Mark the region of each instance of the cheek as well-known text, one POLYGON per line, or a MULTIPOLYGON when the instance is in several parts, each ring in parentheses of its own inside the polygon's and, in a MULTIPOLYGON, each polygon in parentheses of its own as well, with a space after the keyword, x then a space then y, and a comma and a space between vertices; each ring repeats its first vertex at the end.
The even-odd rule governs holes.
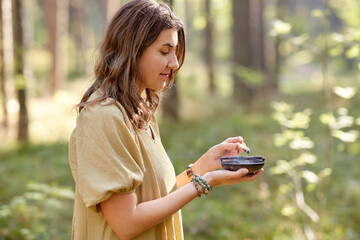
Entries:
POLYGON ((154 58, 150 60, 149 59, 148 66, 148 70, 151 75, 158 75, 163 71, 166 66, 166 61, 165 61, 161 58, 154 58))
POLYGON ((166 67, 167 62, 165 57, 155 53, 149 54, 149 53, 145 55, 144 55, 140 63, 140 71, 142 79, 146 82, 155 80, 159 75, 159 74, 163 72, 166 67))

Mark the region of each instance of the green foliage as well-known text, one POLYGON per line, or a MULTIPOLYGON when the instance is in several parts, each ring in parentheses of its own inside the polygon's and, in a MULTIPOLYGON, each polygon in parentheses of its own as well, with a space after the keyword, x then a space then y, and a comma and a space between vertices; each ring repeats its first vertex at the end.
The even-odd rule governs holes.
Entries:
MULTIPOLYGON (((356 208, 360 193, 356 179, 360 179, 359 166, 359 146, 350 147, 353 143, 345 143, 345 150, 337 153, 332 167, 324 167, 323 160, 323 125, 319 120, 322 113, 316 93, 305 96, 282 96, 283 101, 273 105, 282 113, 276 116, 285 126, 277 123, 269 109, 259 112, 246 112, 241 107, 232 105, 228 100, 218 97, 212 100, 205 98, 206 104, 195 103, 202 106, 203 115, 186 114, 186 118, 177 123, 159 121, 163 144, 173 162, 177 173, 182 172, 188 164, 200 157, 208 148, 230 136, 242 135, 253 154, 266 157, 265 171, 260 179, 253 182, 231 186, 215 188, 208 196, 204 196, 193 201, 182 210, 184 226, 185 239, 305 239, 304 230, 310 227, 323 239, 357 239, 360 233, 357 229, 357 224, 360 220, 360 211, 356 208), (296 188, 289 174, 289 169, 296 169, 301 180, 302 188, 306 202, 319 214, 321 220, 315 224, 297 206, 294 192, 296 188), (311 139, 314 144, 313 148, 289 148, 295 137, 311 139), (292 131, 291 137, 286 137, 286 142, 278 146, 274 146, 273 137, 287 130, 292 131), (326 180, 330 187, 322 188, 326 180), (285 102, 297 102, 296 106, 285 102), (311 103, 311 111, 306 110, 311 103), (301 112, 295 109, 305 109, 301 112)), ((1 217, 1 228, 11 229, 11 239, 69 239, 71 235, 72 201, 67 186, 73 186, 73 181, 67 161, 67 144, 63 143, 6 147, 0 149, 1 158, 0 171, 0 184, 8 187, 0 189, 1 217), (69 194, 59 196, 55 194, 59 190, 69 194), (44 233, 43 228, 52 231, 44 233), (29 186, 29 181, 36 183, 29 186), (25 220, 18 224, 19 219, 25 220)), ((360 116, 358 107, 350 115, 360 116)))
POLYGON ((1 239, 27 240, 38 239, 65 239, 71 230, 71 225, 59 225, 62 221, 67 220, 67 216, 63 214, 65 208, 71 207, 74 195, 73 190, 68 188, 53 186, 43 183, 29 182, 26 192, 21 195, 12 198, 8 204, 0 205, 0 235, 1 239))
POLYGON ((67 160, 67 144, 56 143, 51 145, 37 145, 9 146, 0 148, 1 163, 0 168, 0 184, 7 187, 0 188, 0 239, 69 239, 71 235, 71 221, 73 201, 73 182, 67 160))
MULTIPOLYGON (((294 106, 285 102, 274 102, 272 105, 275 111, 273 117, 280 125, 281 133, 274 134, 274 144, 278 147, 287 147, 291 149, 287 158, 284 154, 281 159, 276 161, 276 165, 270 169, 270 173, 274 175, 287 176, 289 177, 279 179, 278 200, 282 205, 280 213, 292 220, 296 219, 295 223, 299 229, 304 228, 303 232, 309 231, 318 235, 328 236, 323 239, 330 239, 335 236, 342 238, 347 235, 346 239, 355 239, 359 236, 351 222, 347 233, 344 232, 344 225, 332 222, 331 225, 335 225, 337 230, 326 234, 321 231, 327 231, 331 228, 328 222, 323 218, 327 218, 329 212, 321 210, 327 208, 323 198, 324 195, 331 195, 331 191, 327 192, 329 182, 331 177, 337 179, 337 174, 333 166, 333 154, 326 154, 329 159, 325 159, 321 163, 322 156, 317 156, 312 150, 318 142, 312 141, 310 137, 306 137, 305 132, 310 126, 311 114, 313 112, 308 109, 298 112, 294 111, 294 106), (306 203, 311 201, 316 208, 306 203), (309 222, 305 217, 309 217, 312 221, 309 222)), ((337 146, 344 146, 344 144, 354 143, 359 137, 359 131, 354 129, 355 125, 355 118, 349 115, 349 109, 340 106, 336 111, 337 117, 331 112, 319 115, 320 122, 329 128, 331 136, 337 139, 342 143, 337 146)), ((354 88, 346 89, 335 86, 334 91, 337 95, 346 99, 352 98, 355 94, 354 88)), ((332 145, 328 145, 326 151, 333 152, 332 145)), ((348 151, 349 157, 354 153, 359 154, 358 149, 353 152, 348 151)), ((345 149, 337 147, 339 153, 345 149)), ((360 191, 356 191, 355 195, 358 196, 360 191)), ((331 143, 331 139, 327 139, 326 142, 331 143)), ((334 156, 340 156, 336 152, 334 156)))
MULTIPOLYGON (((191 2, 189 23, 185 22, 188 42, 187 59, 178 76, 177 84, 182 106, 182 121, 175 123, 160 121, 163 144, 174 164, 177 173, 182 172, 190 162, 194 162, 210 147, 230 136, 242 135, 254 155, 266 156, 265 172, 262 177, 254 182, 214 189, 210 195, 193 201, 183 209, 185 239, 306 239, 305 234, 315 234, 318 239, 359 239, 360 212, 357 207, 360 196, 358 184, 360 148, 359 137, 360 115, 358 104, 358 86, 360 27, 359 2, 354 0, 329 0, 327 8, 310 9, 308 1, 298 1, 295 9, 281 20, 273 17, 266 7, 265 18, 270 23, 267 27, 271 37, 280 38, 279 49, 283 61, 279 79, 278 101, 272 104, 273 110, 268 108, 257 111, 261 98, 254 104, 251 113, 229 101, 232 91, 232 67, 228 60, 232 54, 231 43, 232 12, 231 1, 211 1, 215 32, 214 47, 216 71, 215 81, 219 91, 217 96, 209 98, 207 91, 206 69, 201 60, 204 45, 203 30, 205 26, 203 9, 204 1, 196 0, 191 2), (332 108, 324 110, 324 100, 322 94, 325 89, 325 74, 328 78, 332 108), (334 20, 342 23, 336 26, 330 26, 334 20)), ((0 239, 69 239, 71 235, 72 193, 73 181, 67 161, 67 143, 48 144, 56 138, 68 139, 68 128, 73 126, 75 117, 62 118, 79 99, 64 91, 58 91, 53 100, 61 100, 50 105, 33 98, 31 102, 31 128, 33 139, 41 143, 23 146, 1 145, 0 184, 7 187, 0 188, 0 239)), ((45 45, 49 39, 43 25, 42 2, 38 0, 34 6, 34 45, 29 51, 35 77, 28 82, 30 95, 44 95, 51 64, 51 57, 45 45)), ((94 46, 89 46, 88 52, 79 55, 73 36, 69 35, 65 38, 68 54, 69 79, 76 80, 87 69, 79 66, 91 59, 94 46)), ((90 11, 89 25, 90 45, 98 42, 102 28, 96 1, 90 1, 87 7, 90 11)), ((252 86, 257 87, 267 81, 266 76, 240 66, 236 72, 252 86)), ((175 7, 184 21, 184 1, 175 1, 175 7)), ((77 91, 90 84, 81 82, 70 90, 77 91)), ((270 51, 271 40, 267 42, 270 51)), ((269 54, 269 62, 273 59, 269 54)))
MULTIPOLYGON (((279 194, 285 194, 289 197, 284 199, 284 205, 280 212, 285 216, 290 217, 295 217, 298 209, 304 211, 314 222, 318 222, 320 219, 319 215, 306 204, 304 200, 304 195, 300 179, 302 176, 308 184, 308 189, 314 190, 315 186, 319 180, 319 176, 309 169, 309 165, 314 164, 317 160, 316 156, 306 150, 314 147, 314 143, 310 138, 305 136, 305 131, 299 129, 306 129, 309 127, 311 111, 308 108, 301 112, 294 112, 294 106, 283 102, 275 102, 272 104, 275 111, 273 117, 275 118, 282 128, 282 133, 274 135, 275 144, 279 147, 288 145, 289 148, 293 150, 291 159, 287 160, 278 160, 275 167, 271 168, 270 172, 275 175, 282 174, 288 175, 291 181, 287 181, 290 188, 294 190, 295 197, 291 196, 287 191, 279 191, 279 194)), ((299 219, 300 224, 303 220, 299 219)))
MULTIPOLYGON (((337 115, 336 117, 332 112, 325 113, 320 116, 320 120, 323 124, 327 125, 333 137, 338 139, 345 143, 352 143, 356 141, 359 137, 359 130, 351 129, 355 127, 356 121, 355 117, 349 115, 349 110, 344 107, 340 107, 336 109, 337 115)), ((356 92, 355 88, 349 87, 343 88, 335 85, 334 89, 334 93, 341 97, 345 99, 350 99, 355 96, 356 92)))
POLYGON ((241 80, 243 82, 250 86, 257 87, 263 85, 265 81, 265 78, 263 74, 259 73, 259 72, 243 66, 236 66, 234 72, 241 80))

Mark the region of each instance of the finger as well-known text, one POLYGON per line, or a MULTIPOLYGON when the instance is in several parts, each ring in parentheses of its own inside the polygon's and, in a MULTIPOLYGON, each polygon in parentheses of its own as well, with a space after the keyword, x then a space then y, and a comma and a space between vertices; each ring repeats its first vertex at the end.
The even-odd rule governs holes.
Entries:
POLYGON ((248 155, 250 152, 250 148, 248 148, 244 142, 243 143, 239 143, 240 148, 243 149, 248 155))
POLYGON ((245 176, 248 172, 248 169, 246 168, 240 168, 240 169, 234 172, 235 174, 236 172, 237 177, 241 177, 245 176))
POLYGON ((260 169, 260 170, 256 172, 252 175, 247 175, 246 177, 248 181, 251 181, 258 177, 264 170, 265 169, 260 169))
POLYGON ((226 142, 231 143, 243 143, 244 141, 242 137, 240 136, 236 136, 238 137, 232 137, 227 139, 226 142))
POLYGON ((237 154, 239 154, 243 151, 244 151, 249 154, 250 153, 250 149, 246 146, 247 145, 242 143, 236 142, 238 143, 224 143, 217 145, 223 150, 221 151, 236 150, 237 152, 237 154))
POLYGON ((219 145, 223 150, 231 150, 238 149, 242 149, 241 145, 238 143, 223 143, 219 145))
POLYGON ((236 171, 222 170, 218 170, 219 174, 220 172, 226 176, 227 176, 227 178, 237 182, 240 178, 244 178, 248 172, 248 169, 246 168, 241 168, 236 171))
POLYGON ((254 176, 255 175, 260 175, 263 171, 264 173, 264 169, 262 167, 259 171, 255 172, 254 176))

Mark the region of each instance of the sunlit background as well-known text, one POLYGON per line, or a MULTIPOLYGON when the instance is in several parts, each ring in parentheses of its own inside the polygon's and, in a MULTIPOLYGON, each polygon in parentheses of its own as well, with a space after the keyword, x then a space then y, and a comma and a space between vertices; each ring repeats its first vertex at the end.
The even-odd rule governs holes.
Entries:
MULTIPOLYGON (((265 173, 255 182, 214 189, 211 195, 195 200, 183 209, 184 239, 360 239, 359 181, 360 157, 359 127, 360 123, 359 93, 360 85, 360 0, 269 0, 174 0, 168 2, 183 21, 186 33, 187 49, 185 62, 176 79, 175 87, 167 93, 157 112, 163 143, 178 174, 190 163, 196 161, 207 149, 231 136, 243 136, 253 155, 266 156, 265 173)), ((70 239, 74 184, 68 164, 67 151, 68 140, 76 120, 76 105, 93 80, 92 70, 99 44, 106 28, 107 23, 118 8, 127 1, 110 0, 2 0, 0 55, 0 185, 0 239, 70 239)))

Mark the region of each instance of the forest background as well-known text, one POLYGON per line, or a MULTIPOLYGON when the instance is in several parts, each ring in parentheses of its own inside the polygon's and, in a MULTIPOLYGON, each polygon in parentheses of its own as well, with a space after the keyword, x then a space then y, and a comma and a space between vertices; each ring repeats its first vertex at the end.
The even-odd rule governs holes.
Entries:
MULTIPOLYGON (((254 182, 216 189, 208 196, 195 200, 183 209, 185 239, 360 239, 359 179, 360 157, 359 127, 360 123, 359 93, 360 87, 360 0, 354 0, 174 0, 169 2, 184 22, 187 41, 187 54, 184 66, 177 77, 175 86, 169 91, 158 112, 162 140, 178 174, 202 155, 208 148, 230 136, 243 135, 252 155, 266 156, 265 173, 254 182)), ((67 151, 68 139, 75 125, 76 113, 74 107, 92 80, 92 70, 97 48, 112 15, 126 0, 2 0, 0 6, 0 122, 0 239, 70 239, 74 184, 68 164, 67 151)))

